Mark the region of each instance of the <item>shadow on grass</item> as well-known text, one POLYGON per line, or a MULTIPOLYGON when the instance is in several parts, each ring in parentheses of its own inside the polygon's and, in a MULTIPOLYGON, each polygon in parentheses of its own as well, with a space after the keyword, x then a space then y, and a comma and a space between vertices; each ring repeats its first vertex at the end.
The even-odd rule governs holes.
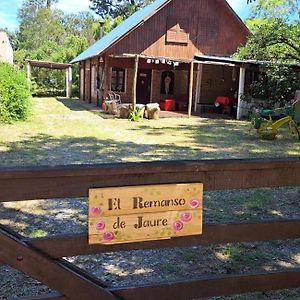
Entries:
MULTIPOLYGON (((49 135, 43 134, 38 135, 21 141, 0 143, 5 150, 1 150, 0 162, 0 166, 24 166, 47 165, 81 164, 90 163, 103 163, 133 161, 172 160, 198 159, 205 158, 214 158, 212 156, 198 148, 186 146, 179 146, 173 143, 158 144, 138 143, 127 141, 119 141, 112 139, 100 139, 93 137, 75 137, 65 136, 61 138, 55 138, 49 135)), ((215 150, 215 146, 211 144, 206 146, 207 148, 211 147, 215 150)), ((206 139, 203 135, 202 139, 206 139)))
POLYGON ((87 231, 87 202, 86 198, 78 198, 74 199, 60 199, 38 200, 0 203, 0 223, 5 225, 20 234, 25 236, 35 238, 58 234, 82 233, 87 231))
POLYGON ((92 136, 84 137, 64 136, 60 138, 45 134, 40 134, 20 141, 6 142, 0 142, 0 166, 20 166, 77 164, 94 163, 103 163, 135 161, 176 160, 190 160, 235 158, 282 157, 300 154, 300 143, 296 140, 279 139, 275 141, 260 140, 255 136, 246 135, 247 125, 239 126, 221 123, 212 126, 209 121, 205 120, 196 125, 188 125, 182 124, 171 126, 159 126, 136 123, 134 127, 126 130, 128 141, 116 138, 99 138, 92 136), (161 136, 158 143, 155 143, 155 136, 161 136), (131 131, 135 141, 130 141, 131 131), (165 136, 164 140, 160 139, 165 136))
POLYGON ((67 108, 72 111, 85 111, 88 110, 84 107, 80 105, 73 100, 67 99, 68 98, 57 97, 56 100, 62 104, 67 108))

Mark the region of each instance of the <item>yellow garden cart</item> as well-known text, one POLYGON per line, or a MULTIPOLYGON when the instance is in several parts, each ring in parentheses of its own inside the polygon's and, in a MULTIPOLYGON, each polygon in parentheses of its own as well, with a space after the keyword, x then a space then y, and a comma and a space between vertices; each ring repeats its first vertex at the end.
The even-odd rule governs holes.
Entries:
POLYGON ((283 126, 287 125, 289 134, 296 137, 300 140, 300 134, 298 126, 300 125, 300 101, 296 101, 290 106, 285 108, 286 113, 287 115, 275 121, 273 120, 272 115, 274 112, 274 110, 262 110, 259 117, 256 116, 253 120, 254 127, 256 128, 258 133, 261 138, 271 140, 275 139, 276 135, 278 134, 279 128, 283 127, 283 126), (268 115, 268 119, 264 118, 268 115))

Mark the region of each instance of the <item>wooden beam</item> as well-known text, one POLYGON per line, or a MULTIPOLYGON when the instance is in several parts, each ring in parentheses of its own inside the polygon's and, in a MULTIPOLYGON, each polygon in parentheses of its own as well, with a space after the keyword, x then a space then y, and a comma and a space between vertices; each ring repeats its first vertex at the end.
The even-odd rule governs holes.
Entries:
POLYGON ((97 57, 96 70, 96 78, 95 76, 96 82, 96 106, 99 107, 100 105, 100 100, 99 102, 100 94, 100 85, 98 84, 100 84, 99 80, 100 82, 99 66, 99 59, 101 58, 97 57))
POLYGON ((240 119, 241 119, 243 112, 243 103, 242 96, 244 95, 245 77, 246 68, 245 67, 241 67, 240 69, 239 80, 238 101, 237 116, 238 121, 240 119))
MULTIPOLYGON (((105 98, 107 97, 108 93, 108 74, 109 76, 108 67, 108 61, 109 57, 107 55, 103 55, 104 63, 103 80, 103 85, 102 83, 103 89, 103 93, 102 97, 105 98)), ((111 77, 111 74, 110 75, 111 77)))
POLYGON ((29 61, 27 63, 27 78, 28 82, 31 82, 31 65, 29 61))
POLYGON ((33 60, 26 60, 26 62, 30 63, 31 67, 45 68, 54 69, 67 69, 72 65, 70 64, 65 63, 51 62, 45 61, 33 60))
POLYGON ((201 64, 197 64, 197 75, 196 88, 196 92, 194 106, 194 112, 198 111, 197 110, 197 105, 200 101, 201 95, 201 87, 202 79, 203 69, 203 65, 201 64))
POLYGON ((82 94, 83 98, 80 100, 85 101, 86 93, 86 87, 85 80, 86 82, 85 74, 86 76, 85 63, 87 62, 83 61, 82 63, 83 71, 83 90, 82 94))
POLYGON ((69 98, 69 71, 67 68, 65 71, 65 84, 66 98, 69 98))
POLYGON ((91 103, 92 103, 92 60, 90 57, 89 62, 89 76, 88 80, 90 81, 88 81, 89 85, 88 83, 89 89, 88 102, 91 103))
POLYGON ((193 74, 194 66, 194 62, 191 62, 190 67, 189 85, 189 92, 188 109, 188 115, 189 119, 191 117, 192 109, 193 90, 193 74))
POLYGON ((72 197, 87 197, 89 188, 98 187, 125 186, 152 184, 198 182, 204 183, 206 190, 241 189, 266 187, 299 186, 300 178, 300 157, 295 158, 279 159, 225 160, 152 162, 92 165, 33 168, 13 169, 4 168, 0 169, 0 202, 39 199, 46 199, 72 197))
POLYGON ((14 298, 14 300, 65 300, 69 299, 67 297, 56 292, 54 292, 49 294, 37 296, 27 297, 14 298))
POLYGON ((68 87, 69 85, 68 94, 69 92, 68 98, 72 98, 72 68, 71 65, 68 69, 68 87))
POLYGON ((0 228, 0 256, 2 260, 10 266, 43 283, 49 287, 65 295, 69 298, 74 300, 89 299, 117 300, 117 298, 104 288, 88 278, 86 278, 81 274, 75 272, 66 265, 63 260, 53 260, 44 254, 35 249, 32 248, 17 237, 10 234, 4 229, 0 228))
POLYGON ((138 55, 135 55, 134 66, 134 74, 133 78, 132 95, 132 107, 134 111, 136 108, 136 100, 137 102, 136 95, 137 78, 138 73, 139 57, 138 55))
POLYGON ((142 299, 145 300, 159 299, 164 300, 182 300, 204 298, 218 296, 228 296, 233 294, 237 294, 280 289, 296 288, 300 286, 300 267, 293 270, 257 273, 233 275, 208 276, 204 276, 200 279, 177 282, 157 283, 156 284, 133 287, 128 287, 110 288, 111 292, 119 296, 123 299, 138 300, 142 299))
POLYGON ((89 245, 87 234, 77 234, 61 236, 57 236, 35 239, 31 239, 25 240, 28 244, 54 258, 58 258, 81 255, 87 255, 110 252, 126 251, 146 249, 151 249, 168 248, 205 245, 244 242, 251 242, 295 239, 300 238, 300 219, 296 220, 266 221, 265 222, 253 223, 212 224, 203 224, 203 234, 198 236, 192 236, 176 238, 165 240, 150 241, 135 243, 107 245, 89 245))

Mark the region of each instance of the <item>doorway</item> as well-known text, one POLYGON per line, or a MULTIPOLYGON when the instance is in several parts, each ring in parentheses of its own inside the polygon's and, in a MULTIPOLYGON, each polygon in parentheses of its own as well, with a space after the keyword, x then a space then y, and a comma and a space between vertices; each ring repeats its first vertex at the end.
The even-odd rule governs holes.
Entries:
POLYGON ((141 68, 138 72, 137 79, 137 103, 140 104, 146 104, 151 102, 151 88, 152 74, 152 70, 142 69, 141 68))

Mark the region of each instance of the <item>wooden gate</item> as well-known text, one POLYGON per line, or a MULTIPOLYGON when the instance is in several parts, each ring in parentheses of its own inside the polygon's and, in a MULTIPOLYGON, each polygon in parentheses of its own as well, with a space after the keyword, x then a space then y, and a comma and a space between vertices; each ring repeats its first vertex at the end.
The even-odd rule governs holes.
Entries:
MULTIPOLYGON (((104 283, 65 261, 62 257, 126 250, 193 246, 224 243, 282 240, 300 238, 300 220, 284 220, 254 223, 208 224, 203 226, 203 235, 144 242, 116 245, 87 245, 87 233, 36 239, 28 239, 1 225, 0 232, 0 264, 6 264, 38 280, 59 293, 38 297, 33 299, 112 299, 145 300, 161 299, 179 300, 260 291, 300 287, 300 268, 291 270, 238 275, 220 275, 178 282, 111 288, 104 283)), ((88 196, 88 188, 170 183, 203 182, 206 191, 212 190, 239 189, 266 187, 300 186, 300 158, 276 160, 236 160, 163 162, 73 166, 20 169, 0 169, 0 202, 39 199, 46 199, 88 196)))

